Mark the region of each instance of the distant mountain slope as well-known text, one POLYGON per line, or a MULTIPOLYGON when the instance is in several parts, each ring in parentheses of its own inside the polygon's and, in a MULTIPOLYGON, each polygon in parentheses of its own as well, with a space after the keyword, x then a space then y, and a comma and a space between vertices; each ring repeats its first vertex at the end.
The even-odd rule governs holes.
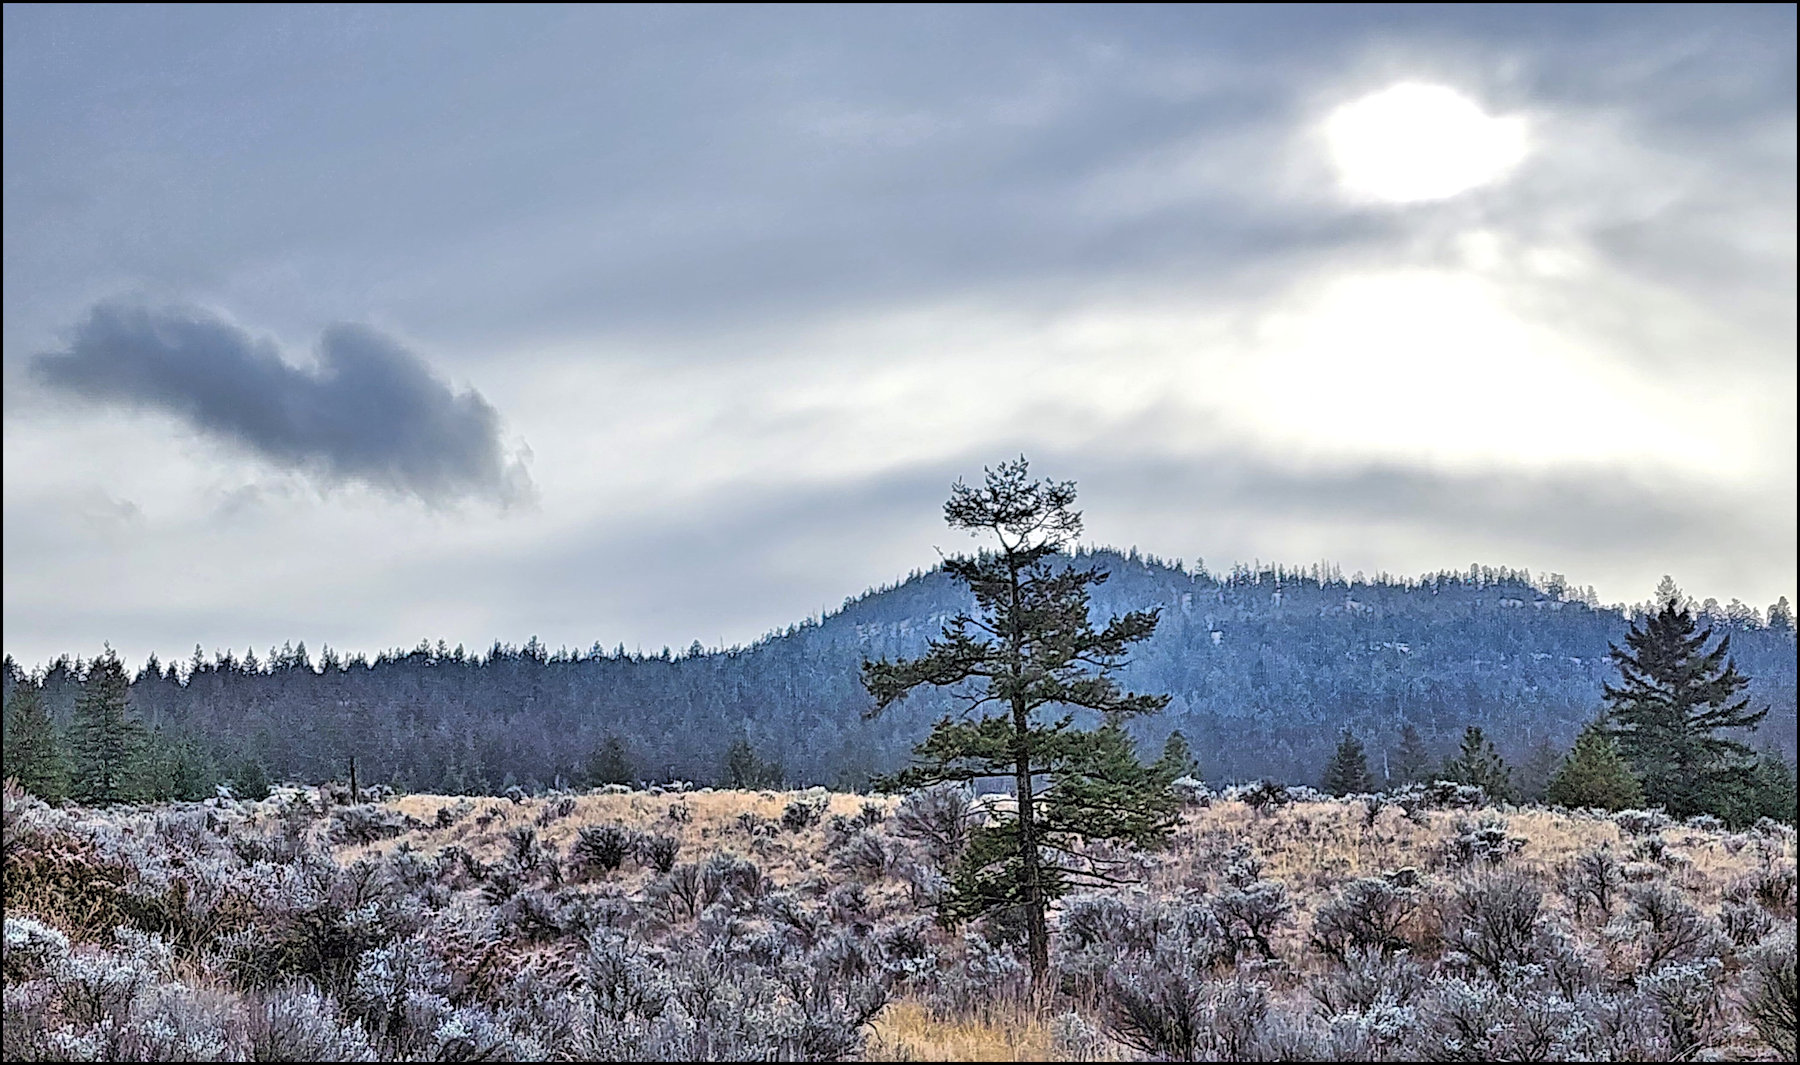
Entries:
MULTIPOLYGON (((846 785, 899 765, 933 719, 956 705, 946 694, 921 695, 871 723, 857 668, 862 658, 914 654, 967 599, 945 573, 934 571, 852 600, 837 612, 733 650, 654 656, 548 653, 534 641, 521 650, 498 645, 480 657, 426 648, 363 660, 311 662, 303 649, 278 652, 273 662, 197 661, 182 681, 174 670, 138 677, 133 701, 152 722, 194 735, 220 756, 253 752, 276 775, 315 779, 338 775, 353 751, 367 779, 423 790, 475 791, 582 779, 589 758, 608 735, 622 738, 639 777, 715 780, 728 746, 743 738, 797 781, 846 785)), ((1515 759, 1543 736, 1564 747, 1599 708, 1601 683, 1615 675, 1605 652, 1628 628, 1625 616, 1552 583, 1534 585, 1521 574, 1484 568, 1417 581, 1343 579, 1334 573, 1239 569, 1222 577, 1109 550, 1086 556, 1111 574, 1093 597, 1098 614, 1159 605, 1164 617, 1155 637, 1137 648, 1124 679, 1133 690, 1172 694, 1169 710, 1136 726, 1147 747, 1177 728, 1186 733, 1210 779, 1314 780, 1344 725, 1361 732, 1378 772, 1403 723, 1413 723, 1439 750, 1448 750, 1465 724, 1479 724, 1515 759)), ((1796 655, 1793 629, 1718 617, 1757 704, 1774 708, 1755 742, 1794 752, 1796 655)), ((75 695, 74 668, 65 661, 46 676, 48 701, 65 720, 75 695)))

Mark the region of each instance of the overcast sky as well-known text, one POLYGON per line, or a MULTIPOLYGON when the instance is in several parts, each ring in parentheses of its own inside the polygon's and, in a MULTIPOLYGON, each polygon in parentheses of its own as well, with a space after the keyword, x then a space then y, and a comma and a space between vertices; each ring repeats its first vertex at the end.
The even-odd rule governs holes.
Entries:
POLYGON ((1223 567, 1257 558, 1410 575, 1477 562, 1559 572, 1610 601, 1641 601, 1668 572, 1691 594, 1764 606, 1796 588, 1794 7, 478 9, 5 7, 4 618, 5 648, 26 664, 111 643, 130 659, 297 641, 364 652, 434 640, 644 647, 745 642, 971 545, 941 524, 948 484, 1023 451, 1039 474, 1078 480, 1090 540, 1223 567))

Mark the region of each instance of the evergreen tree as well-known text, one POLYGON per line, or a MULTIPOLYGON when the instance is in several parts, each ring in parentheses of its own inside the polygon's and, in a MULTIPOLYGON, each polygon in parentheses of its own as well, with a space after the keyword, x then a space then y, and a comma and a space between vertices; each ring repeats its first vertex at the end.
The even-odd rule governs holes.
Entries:
POLYGON ((1424 781, 1430 774, 1432 763, 1431 754, 1417 728, 1409 722, 1403 725, 1398 745, 1394 751, 1390 764, 1390 776, 1387 783, 1391 787, 1424 781))
POLYGON ((1368 770, 1365 750, 1362 743, 1348 728, 1341 732, 1340 741, 1324 772, 1320 789, 1334 796, 1369 793, 1374 790, 1374 784, 1368 770))
POLYGON ((1460 783, 1480 786, 1494 801, 1511 801, 1514 796, 1511 770, 1491 741, 1487 740, 1479 727, 1467 725, 1457 756, 1446 761, 1443 768, 1443 778, 1460 783))
POLYGON ((1155 772, 1172 780, 1184 777, 1200 779, 1201 775, 1200 767, 1184 734, 1177 729, 1168 737, 1161 754, 1154 767, 1155 772))
POLYGON ((47 802, 56 802, 66 797, 68 784, 66 761, 54 726, 44 705, 41 689, 27 678, 16 685, 4 709, 4 742, 0 747, 4 760, 3 776, 14 780, 28 792, 47 802))
POLYGON ((1517 770, 1514 783, 1521 802, 1535 803, 1545 801, 1548 786, 1563 762, 1565 754, 1546 736, 1542 736, 1531 748, 1517 770))
POLYGON ((785 770, 779 761, 765 761, 759 758, 747 739, 740 739, 729 748, 725 760, 723 776, 724 786, 739 789, 755 789, 780 787, 785 781, 785 770))
POLYGON ((1597 722, 1583 729, 1574 746, 1547 785, 1544 799, 1549 803, 1572 808, 1595 808, 1614 810, 1640 807, 1643 802, 1642 790, 1603 725, 1597 722))
POLYGON ((137 800, 142 794, 141 762, 146 742, 144 728, 128 707, 129 683, 117 654, 109 646, 103 655, 91 663, 76 703, 70 741, 72 770, 71 795, 79 801, 95 805, 137 800))
POLYGON ((1763 817, 1793 825, 1796 817, 1796 779, 1794 766, 1774 751, 1765 751, 1750 769, 1739 787, 1735 789, 1718 814, 1734 827, 1749 826, 1763 817))
POLYGON ((269 797, 271 790, 270 782, 261 760, 253 758, 247 758, 240 761, 232 772, 230 782, 232 793, 236 798, 249 801, 259 801, 269 797))
POLYGON ((592 787, 610 784, 628 784, 634 777, 632 764, 623 742, 618 736, 610 734, 594 751, 585 770, 587 786, 592 787))
POLYGON ((987 470, 983 488, 956 483, 944 512, 950 526, 992 536, 998 547, 946 560, 943 568, 973 592, 980 618, 959 612, 915 660, 863 662, 863 683, 874 698, 873 717, 921 686, 947 687, 967 704, 960 721, 945 715, 916 749, 914 764, 884 785, 891 791, 982 779, 1011 780, 1015 806, 976 830, 942 904, 941 916, 953 921, 986 916, 1023 924, 1034 984, 1040 987, 1048 971, 1047 905, 1078 883, 1116 883, 1112 864, 1081 850, 1085 841, 1108 840, 1146 847, 1164 841, 1176 822, 1177 801, 1162 772, 1142 767, 1120 725, 1122 719, 1163 709, 1168 697, 1125 693, 1112 678, 1130 645, 1151 636, 1159 619, 1156 608, 1113 617, 1098 631, 1089 619, 1089 589, 1107 579, 1099 567, 1077 567, 1059 555, 1081 530, 1073 482, 1030 481, 1025 458, 987 470), (1044 712, 1051 707, 1077 708, 1102 714, 1103 728, 1078 730, 1072 711, 1050 720, 1044 712))
POLYGON ((1608 728, 1641 783, 1646 801, 1682 818, 1700 813, 1725 814, 1741 790, 1749 786, 1755 755, 1745 744, 1716 734, 1723 729, 1751 729, 1765 717, 1768 709, 1749 711, 1749 700, 1738 695, 1749 682, 1729 657, 1730 635, 1722 636, 1710 651, 1711 627, 1698 632, 1694 615, 1671 584, 1658 590, 1662 608, 1631 626, 1626 636, 1627 650, 1611 645, 1610 656, 1622 675, 1620 686, 1604 685, 1602 695, 1609 708, 1608 728))

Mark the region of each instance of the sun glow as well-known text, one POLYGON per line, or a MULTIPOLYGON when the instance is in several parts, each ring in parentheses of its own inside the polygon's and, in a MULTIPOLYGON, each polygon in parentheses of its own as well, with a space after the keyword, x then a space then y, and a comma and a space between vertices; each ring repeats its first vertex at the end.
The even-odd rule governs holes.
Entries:
POLYGON ((1338 107, 1325 121, 1324 134, 1343 189, 1357 199, 1399 203, 1446 199, 1506 176, 1528 152, 1526 121, 1521 117, 1489 116, 1474 101, 1444 86, 1404 82, 1338 107))

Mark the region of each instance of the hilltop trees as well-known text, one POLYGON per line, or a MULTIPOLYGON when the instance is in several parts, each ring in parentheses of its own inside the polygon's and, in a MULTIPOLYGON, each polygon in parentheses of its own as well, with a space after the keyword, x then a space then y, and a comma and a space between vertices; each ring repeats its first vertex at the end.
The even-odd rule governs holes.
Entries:
POLYGON ((1729 656, 1730 636, 1725 634, 1709 651, 1713 628, 1698 631, 1694 615, 1668 578, 1658 590, 1660 609, 1630 626, 1624 650, 1613 644, 1608 653, 1622 675, 1619 686, 1604 685, 1603 697, 1609 709, 1608 732, 1640 780, 1646 802, 1683 817, 1701 813, 1727 814, 1737 803, 1736 797, 1752 786, 1753 752, 1743 743, 1717 735, 1723 729, 1751 729, 1767 715, 1767 709, 1750 711, 1748 699, 1739 694, 1748 683, 1729 656))
POLYGON ((1048 970, 1047 905, 1076 884, 1115 881, 1108 863, 1079 849, 1083 841, 1112 840, 1145 847, 1165 839, 1175 822, 1176 801, 1163 763, 1150 770, 1140 764, 1120 724, 1123 719, 1163 709, 1167 696, 1124 693, 1110 675, 1124 665, 1126 648, 1152 635, 1160 616, 1156 608, 1117 615, 1097 630, 1089 619, 1089 589, 1107 579, 1099 568, 1075 566, 1059 554, 1081 531, 1073 482, 1033 481, 1024 458, 988 469, 981 488, 957 482, 944 509, 949 525, 992 537, 996 547, 945 561, 944 569, 974 592, 979 617, 959 612, 916 659, 863 661, 863 684, 875 700, 870 716, 878 715, 922 685, 949 688, 966 703, 960 719, 944 716, 915 750, 914 764, 886 784, 907 789, 981 779, 1011 780, 1015 806, 975 830, 939 913, 955 921, 988 915, 1018 920, 1024 927, 1034 984, 1040 986, 1048 970), (1053 707, 1095 712, 1105 721, 1099 729, 1080 730, 1071 711, 1051 719, 1043 712, 1053 707))

